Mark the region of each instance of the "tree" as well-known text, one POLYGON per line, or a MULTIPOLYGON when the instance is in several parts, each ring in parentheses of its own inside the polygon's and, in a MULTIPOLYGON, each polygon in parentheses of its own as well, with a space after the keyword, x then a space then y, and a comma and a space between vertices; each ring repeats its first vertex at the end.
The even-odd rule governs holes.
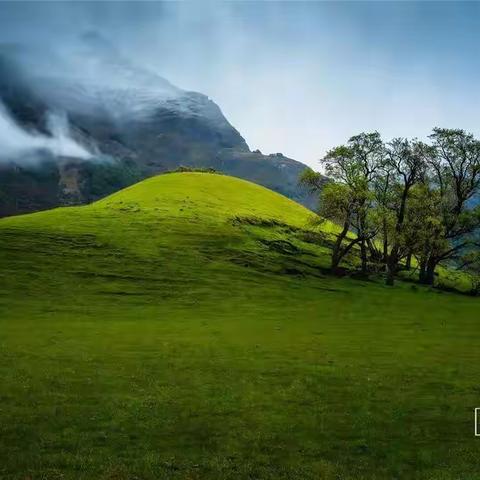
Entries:
POLYGON ((426 262, 425 273, 421 281, 427 284, 433 284, 435 270, 438 264, 459 257, 472 242, 471 236, 480 225, 480 207, 473 208, 469 205, 469 201, 479 189, 480 183, 480 142, 471 135, 462 130, 435 128, 431 137, 433 145, 429 148, 425 148, 423 152, 425 160, 429 164, 430 183, 437 188, 441 198, 440 204, 442 223, 444 228, 443 235, 444 242, 440 242, 431 248, 426 262))
POLYGON ((425 161, 422 153, 425 146, 419 142, 415 141, 410 141, 406 139, 396 138, 387 145, 387 151, 385 168, 390 178, 389 185, 389 197, 394 210, 394 223, 391 248, 387 256, 386 261, 387 272, 386 281, 386 285, 393 285, 398 268, 398 264, 402 257, 408 255, 408 249, 402 248, 406 246, 402 240, 404 232, 404 225, 407 212, 409 195, 411 188, 417 183, 423 180, 425 169, 425 161))
MULTIPOLYGON (((331 264, 332 273, 338 273, 339 264, 344 257, 349 253, 353 246, 361 242, 361 237, 352 235, 351 228, 359 222, 356 220, 360 206, 363 201, 355 190, 345 184, 333 182, 325 185, 320 195, 320 206, 319 213, 322 218, 326 218, 340 225, 341 229, 337 236, 332 249, 331 264)), ((362 271, 367 266, 362 263, 362 271)))
POLYGON ((306 168, 301 174, 299 179, 299 183, 308 189, 312 193, 319 193, 322 189, 325 184, 329 181, 326 177, 310 168, 306 168))
POLYGON ((392 186, 394 175, 392 174, 390 165, 384 160, 378 175, 377 174, 373 183, 373 190, 375 198, 377 221, 379 228, 382 249, 379 252, 378 243, 370 242, 371 257, 386 265, 388 258, 389 248, 395 221, 395 214, 394 216, 396 195, 392 186))
MULTIPOLYGON (((341 261, 354 245, 359 245, 361 260, 361 272, 366 275, 368 269, 367 258, 367 244, 377 233, 376 224, 372 220, 373 216, 374 198, 371 187, 374 179, 380 167, 384 154, 384 145, 378 132, 360 134, 349 139, 348 144, 332 148, 322 160, 326 174, 334 181, 323 186, 320 196, 320 215, 333 221, 342 227, 333 246, 331 266, 333 272, 338 272, 338 268, 341 261)), ((302 182, 318 192, 318 175, 307 170, 302 177, 302 182)))
POLYGON ((419 183, 411 188, 409 196, 409 207, 406 214, 402 236, 400 242, 406 250, 414 256, 419 270, 419 278, 422 284, 426 274, 426 266, 431 251, 444 248, 446 241, 444 237, 444 228, 442 220, 440 204, 441 204, 440 192, 427 183, 419 183))
POLYGON ((441 263, 452 264, 471 251, 472 245, 480 245, 474 236, 480 229, 480 206, 471 201, 480 188, 480 142, 466 131, 435 128, 430 138, 431 144, 397 137, 385 146, 377 132, 360 134, 350 138, 348 142, 329 151, 322 161, 329 179, 326 184, 323 176, 310 170, 304 173, 303 181, 313 191, 321 191, 321 203, 320 214, 340 225, 332 253, 332 270, 336 272, 344 256, 356 245, 360 252, 362 274, 366 274, 373 261, 386 268, 386 284, 393 285, 399 268, 410 268, 412 256, 416 259, 420 282, 433 285, 436 266, 441 263), (367 260, 370 252, 370 266, 367 260))

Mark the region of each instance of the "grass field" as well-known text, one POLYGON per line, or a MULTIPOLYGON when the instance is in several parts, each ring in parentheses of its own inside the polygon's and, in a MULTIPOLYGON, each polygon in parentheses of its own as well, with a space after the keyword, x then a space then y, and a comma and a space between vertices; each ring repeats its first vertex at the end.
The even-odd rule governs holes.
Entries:
POLYGON ((326 222, 319 233, 310 224, 312 213, 284 197, 244 181, 219 175, 181 172, 152 178, 90 206, 66 208, 0 220, 0 479, 138 479, 480 479, 480 440, 473 435, 473 409, 480 405, 480 351, 479 302, 474 298, 400 283, 393 289, 379 283, 327 276, 329 235, 334 227, 326 222))

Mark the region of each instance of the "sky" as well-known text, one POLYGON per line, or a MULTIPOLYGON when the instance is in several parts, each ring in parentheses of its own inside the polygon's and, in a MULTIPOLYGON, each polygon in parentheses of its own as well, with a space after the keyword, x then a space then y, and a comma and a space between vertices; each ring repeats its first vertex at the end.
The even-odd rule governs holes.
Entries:
POLYGON ((202 92, 218 103, 227 118, 243 135, 251 149, 259 149, 264 153, 280 152, 317 168, 319 159, 331 148, 344 142, 359 132, 377 130, 387 139, 398 136, 425 138, 434 126, 463 128, 480 136, 480 2, 262 2, 258 1, 240 2, 47 2, 0 2, 0 42, 32 44, 47 51, 47 45, 71 46, 86 32, 97 31, 135 62, 154 71, 181 88, 202 92))

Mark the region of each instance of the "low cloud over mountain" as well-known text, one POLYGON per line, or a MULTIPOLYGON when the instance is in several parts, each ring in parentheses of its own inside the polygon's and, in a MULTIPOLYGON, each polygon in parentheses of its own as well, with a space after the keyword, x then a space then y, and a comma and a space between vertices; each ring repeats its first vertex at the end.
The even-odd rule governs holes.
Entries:
POLYGON ((84 203, 105 195, 147 176, 179 167, 212 168, 259 183, 309 205, 309 195, 297 185, 298 175, 306 166, 279 154, 265 156, 258 152, 251 152, 243 137, 226 119, 218 106, 205 95, 180 89, 154 72, 140 66, 120 53, 104 38, 96 32, 89 32, 81 37, 77 43, 45 51, 19 45, 3 45, 0 51, 0 86, 2 106, 0 113, 0 142, 3 146, 0 169, 1 200, 0 213, 4 215, 69 203, 84 203), (47 183, 48 195, 32 195, 37 191, 44 192, 47 183))

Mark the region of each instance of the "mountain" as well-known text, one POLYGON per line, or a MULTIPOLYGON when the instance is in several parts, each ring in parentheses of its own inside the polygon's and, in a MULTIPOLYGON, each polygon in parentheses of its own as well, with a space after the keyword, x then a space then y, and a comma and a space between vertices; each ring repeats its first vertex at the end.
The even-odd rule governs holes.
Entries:
MULTIPOLYGON (((49 208, 58 205, 88 203, 146 177, 183 166, 194 168, 211 168, 261 184, 311 207, 315 206, 315 199, 303 188, 298 185, 298 176, 307 166, 280 154, 266 155, 250 150, 243 137, 226 119, 218 106, 205 95, 180 89, 155 73, 139 67, 120 54, 98 34, 92 33, 84 36, 78 52, 49 52, 48 61, 40 60, 46 53, 11 45, 0 48, 0 97, 5 109, 3 121, 23 135, 29 134, 32 145, 31 149, 8 149, 0 154, 0 216, 49 208)), ((0 122, 0 143, 9 144, 10 136, 2 139, 0 122)))

